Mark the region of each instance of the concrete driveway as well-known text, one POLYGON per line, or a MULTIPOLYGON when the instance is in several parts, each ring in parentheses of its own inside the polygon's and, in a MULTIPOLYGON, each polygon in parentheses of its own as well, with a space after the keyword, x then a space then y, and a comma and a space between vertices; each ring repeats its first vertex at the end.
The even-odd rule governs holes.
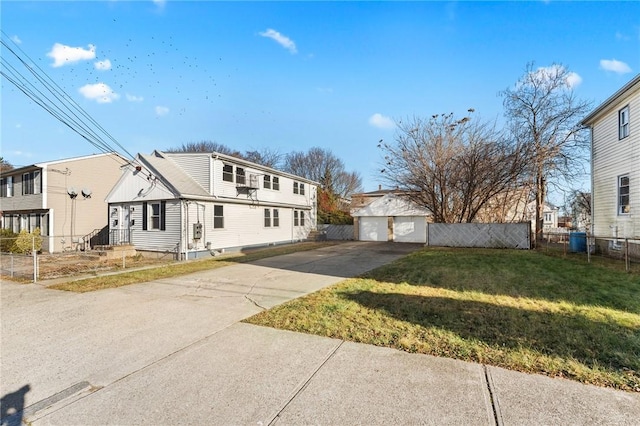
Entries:
POLYGON ((635 424, 640 416, 640 395, 583 385, 569 381, 519 373, 448 359, 419 355, 321 337, 265 328, 237 322, 264 309, 387 263, 421 247, 407 244, 350 242, 331 247, 157 281, 80 295, 51 290, 38 286, 1 282, 1 364, 2 426, 25 420, 35 425, 174 424, 454 424, 635 424), (7 416, 23 408, 23 416, 7 416))
MULTIPOLYGON (((41 415, 43 407, 53 404, 56 408, 67 403, 78 394, 104 389, 130 375, 143 370, 213 336, 233 324, 264 309, 305 294, 387 263, 421 247, 421 245, 348 242, 329 247, 261 260, 252 264, 239 264, 219 269, 119 288, 81 294, 51 290, 38 285, 23 285, 1 282, 1 367, 0 396, 14 394, 19 401, 21 388, 27 417, 41 415)), ((103 423, 109 420, 96 418, 94 422, 103 423)))

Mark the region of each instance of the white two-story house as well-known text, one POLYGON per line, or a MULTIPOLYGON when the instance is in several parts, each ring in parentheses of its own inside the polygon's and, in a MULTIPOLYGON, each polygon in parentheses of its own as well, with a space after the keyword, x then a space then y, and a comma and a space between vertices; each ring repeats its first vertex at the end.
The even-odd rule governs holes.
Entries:
POLYGON ((609 246, 615 248, 623 238, 640 238, 640 73, 600 105, 581 122, 591 129, 592 210, 592 234, 596 237, 607 238, 610 242, 609 246))
POLYGON ((175 255, 179 260, 213 255, 227 250, 234 251, 244 248, 300 241, 307 238, 311 230, 316 229, 317 209, 317 183, 303 178, 220 153, 169 153, 155 151, 149 155, 138 154, 135 162, 124 167, 122 177, 107 197, 111 244, 133 244, 137 251, 175 255))

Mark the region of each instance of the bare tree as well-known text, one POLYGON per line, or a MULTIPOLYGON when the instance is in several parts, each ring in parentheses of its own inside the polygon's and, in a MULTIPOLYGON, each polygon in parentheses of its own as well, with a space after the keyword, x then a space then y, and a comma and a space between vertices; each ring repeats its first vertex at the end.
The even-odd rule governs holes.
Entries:
POLYGON ((245 158, 240 152, 220 143, 212 141, 203 141, 198 142, 192 142, 184 143, 179 147, 166 149, 166 152, 175 153, 183 152, 188 153, 200 152, 207 153, 215 152, 240 158, 245 158))
POLYGON ((568 203, 574 226, 577 228, 585 227, 585 230, 590 230, 592 210, 591 205, 591 193, 579 190, 574 190, 569 197, 568 203))
POLYGON ((525 146, 530 159, 530 178, 532 182, 535 199, 536 243, 542 239, 543 223, 543 210, 549 184, 570 180, 582 169, 587 155, 588 142, 585 134, 579 124, 581 120, 590 109, 590 103, 576 99, 573 89, 578 76, 561 65, 555 64, 549 67, 535 69, 532 62, 526 68, 524 75, 519 79, 515 86, 502 92, 505 114, 509 124, 509 128, 517 141, 525 146))
POLYGON ((13 169, 15 167, 3 158, 5 157, 0 157, 0 172, 5 172, 13 169))
POLYGON ((500 195, 520 189, 526 162, 520 147, 502 138, 493 125, 477 120, 473 120, 468 116, 458 119, 452 114, 442 114, 426 119, 415 117, 407 121, 398 123, 398 131, 394 143, 388 144, 381 141, 378 146, 383 150, 385 163, 382 170, 383 178, 390 185, 397 188, 408 198, 431 211, 436 222, 454 223, 474 221, 480 212, 490 206, 490 202, 500 195))
POLYGON ((306 152, 293 152, 286 155, 283 166, 285 171, 320 183, 323 190, 340 198, 346 198, 352 193, 362 191, 362 178, 355 172, 346 172, 343 161, 337 157, 329 150, 317 147, 313 147, 306 152))
POLYGON ((276 149, 267 148, 256 149, 248 151, 244 154, 244 158, 249 161, 269 167, 274 168, 279 168, 282 162, 284 156, 276 149))

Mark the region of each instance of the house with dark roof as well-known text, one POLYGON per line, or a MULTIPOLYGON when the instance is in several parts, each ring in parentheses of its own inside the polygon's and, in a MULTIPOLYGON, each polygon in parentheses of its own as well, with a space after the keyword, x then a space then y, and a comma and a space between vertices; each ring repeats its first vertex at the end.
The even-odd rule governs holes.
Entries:
POLYGON ((317 211, 317 183, 304 178, 220 153, 169 153, 155 151, 149 155, 138 154, 135 161, 125 167, 121 178, 107 196, 109 223, 110 244, 132 244, 138 252, 154 253, 158 255, 172 255, 179 259, 189 259, 252 247, 264 246, 305 240, 316 227, 317 211))

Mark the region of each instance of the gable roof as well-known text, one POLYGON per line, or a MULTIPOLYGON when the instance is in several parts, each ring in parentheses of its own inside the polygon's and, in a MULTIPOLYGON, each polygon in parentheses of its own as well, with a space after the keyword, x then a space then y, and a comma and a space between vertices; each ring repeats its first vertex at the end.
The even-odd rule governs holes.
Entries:
POLYGON ((39 169, 45 169, 50 166, 62 164, 74 161, 78 161, 88 159, 92 159, 102 157, 107 157, 117 162, 122 166, 127 164, 128 160, 117 152, 109 152, 105 153, 93 154, 82 156, 55 160, 40 162, 29 165, 8 169, 2 170, 0 174, 4 176, 12 175, 39 169))
POLYGON ((625 95, 631 90, 640 90, 640 73, 630 81, 601 104, 581 121, 581 124, 585 125, 589 125, 593 123, 598 116, 606 110, 613 104, 618 100, 625 95))
POLYGON ((355 210, 352 214, 353 217, 374 216, 380 217, 389 216, 427 216, 431 214, 429 210, 423 207, 421 207, 404 197, 392 193, 388 193, 380 198, 365 206, 359 209, 355 210))
POLYGON ((161 179, 164 185, 179 197, 193 196, 200 197, 210 197, 211 195, 206 190, 169 158, 164 157, 159 152, 155 152, 151 155, 138 154, 137 159, 154 174, 157 178, 161 179))

